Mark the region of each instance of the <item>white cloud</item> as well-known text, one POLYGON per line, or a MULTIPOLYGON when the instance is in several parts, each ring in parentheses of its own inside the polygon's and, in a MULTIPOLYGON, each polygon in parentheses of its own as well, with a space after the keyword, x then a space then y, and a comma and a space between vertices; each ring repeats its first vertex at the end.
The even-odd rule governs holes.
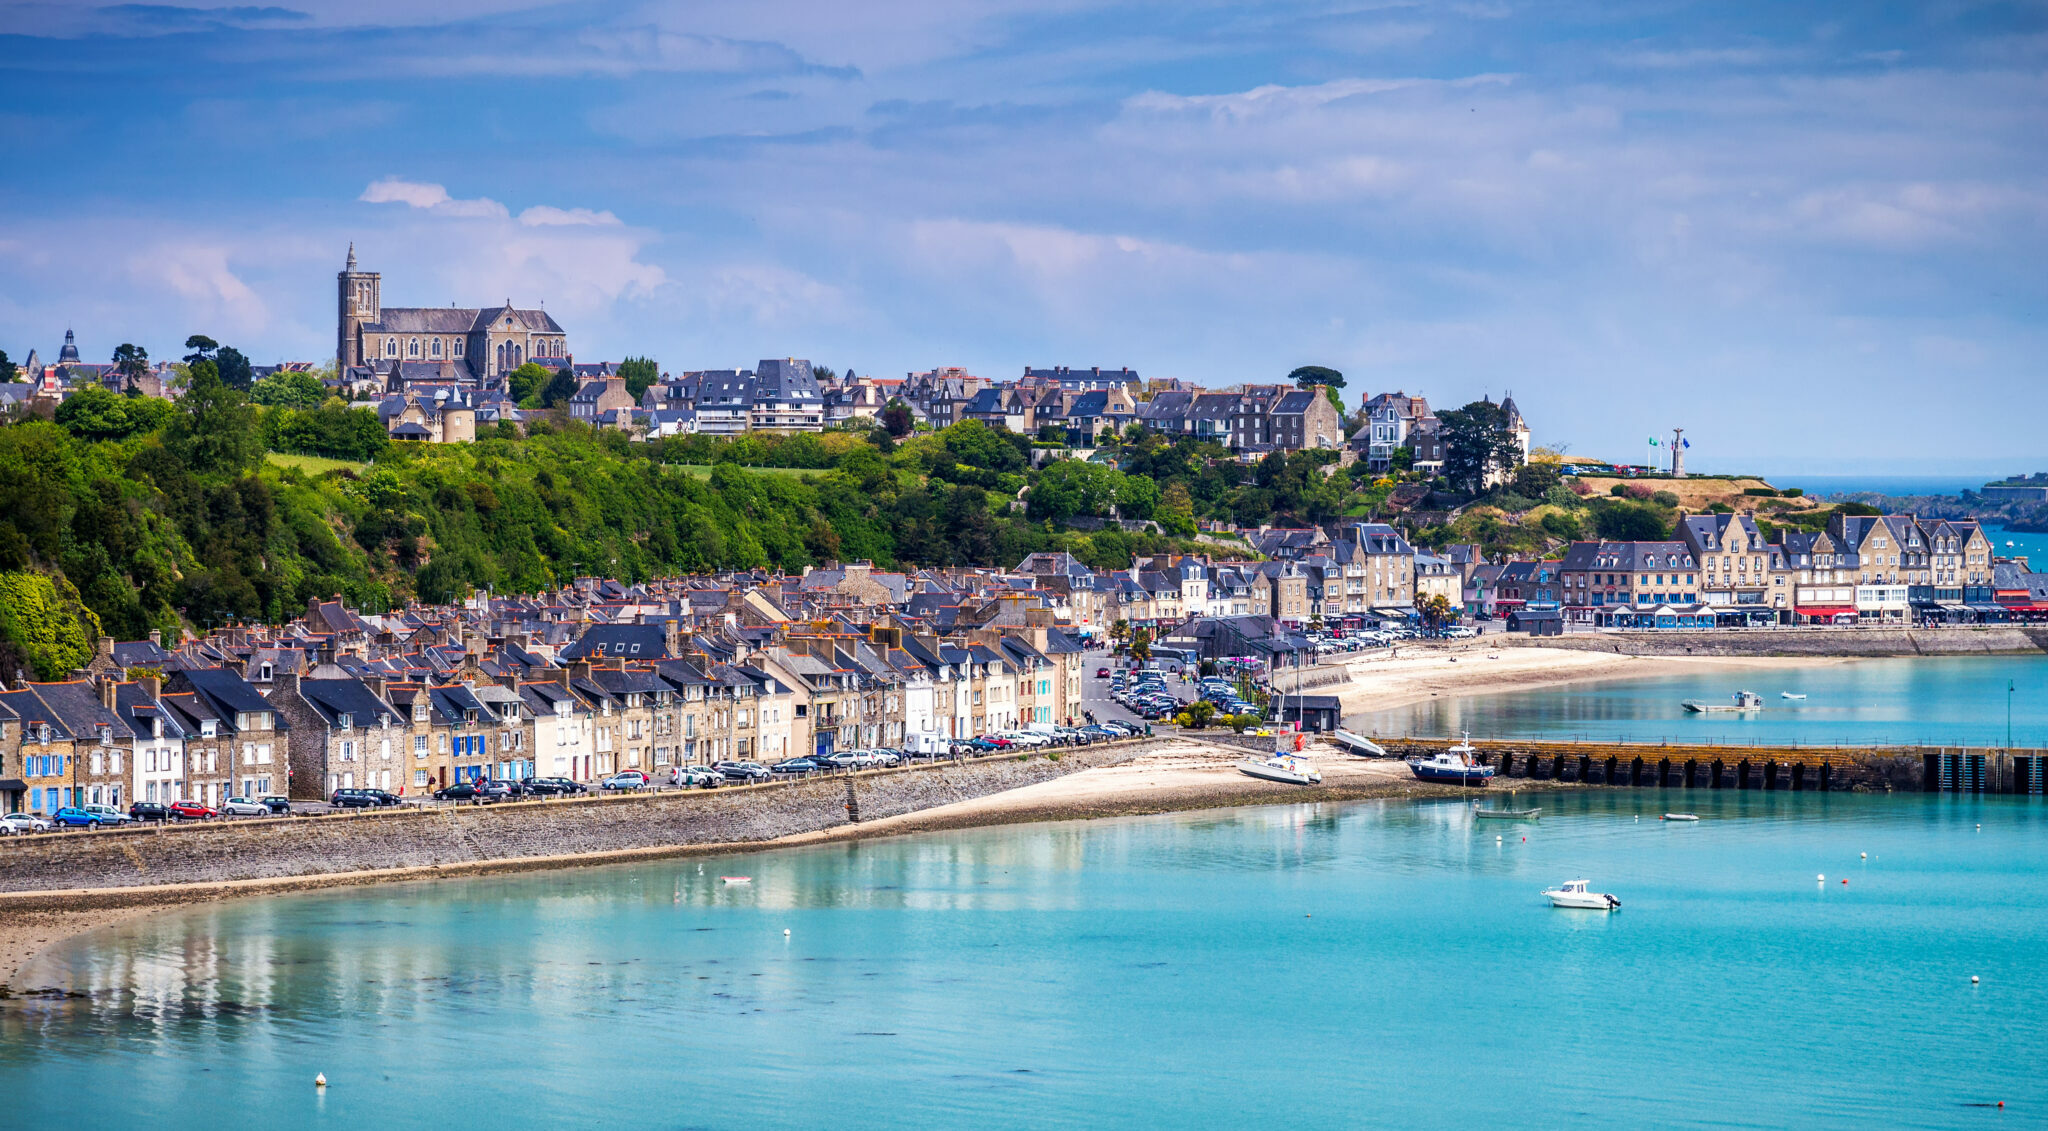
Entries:
POLYGON ((619 226, 622 222, 611 211, 594 211, 582 208, 561 209, 549 206, 536 205, 523 210, 519 215, 519 223, 531 227, 562 226, 619 226))
POLYGON ((503 219, 510 215, 505 206, 489 198, 453 199, 442 185, 411 182, 395 177, 388 177, 371 183, 358 199, 370 203, 404 203, 413 208, 427 210, 446 216, 503 219))
POLYGON ((164 287, 185 300, 185 309, 205 324, 222 326, 224 332, 239 334, 259 333, 268 328, 269 312, 263 300, 228 265, 228 248, 210 244, 158 244, 137 251, 127 262, 129 274, 140 283, 164 287))

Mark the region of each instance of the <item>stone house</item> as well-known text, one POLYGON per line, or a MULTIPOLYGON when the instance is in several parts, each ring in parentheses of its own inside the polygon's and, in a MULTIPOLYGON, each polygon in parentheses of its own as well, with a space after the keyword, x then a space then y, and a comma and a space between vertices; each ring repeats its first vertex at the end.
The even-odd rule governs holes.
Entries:
POLYGON ((250 777, 272 776, 274 788, 281 768, 294 799, 318 799, 323 781, 316 763, 302 767, 288 759, 289 724, 252 684, 236 672, 222 668, 179 669, 169 674, 172 691, 193 693, 190 704, 173 704, 174 709, 189 709, 199 733, 195 739, 188 725, 186 775, 192 797, 212 806, 231 794, 233 785, 245 771, 250 777), (213 734, 206 733, 209 720, 213 725, 213 734))
POLYGON ((18 766, 18 776, 4 783, 10 804, 46 816, 67 805, 76 803, 80 788, 74 760, 74 737, 24 681, 14 691, 0 692, 0 705, 9 715, 0 720, 16 732, 14 764, 18 766))
POLYGON ((397 794, 407 789, 412 763, 409 747, 412 731, 403 712, 388 699, 389 687, 382 679, 373 685, 326 665, 304 678, 294 671, 278 671, 268 700, 289 725, 290 758, 295 780, 309 774, 326 796, 339 789, 376 788, 397 794))

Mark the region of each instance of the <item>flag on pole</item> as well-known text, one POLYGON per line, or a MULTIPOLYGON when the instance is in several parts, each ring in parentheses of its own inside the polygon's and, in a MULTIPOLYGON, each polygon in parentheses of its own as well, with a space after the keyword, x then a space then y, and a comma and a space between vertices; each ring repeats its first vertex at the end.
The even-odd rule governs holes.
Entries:
POLYGON ((1653 437, 1648 440, 1648 444, 1653 447, 1658 446, 1660 442, 1655 438, 1653 437))
POLYGON ((1683 447, 1689 449, 1690 445, 1689 439, 1685 439, 1681 441, 1683 447))

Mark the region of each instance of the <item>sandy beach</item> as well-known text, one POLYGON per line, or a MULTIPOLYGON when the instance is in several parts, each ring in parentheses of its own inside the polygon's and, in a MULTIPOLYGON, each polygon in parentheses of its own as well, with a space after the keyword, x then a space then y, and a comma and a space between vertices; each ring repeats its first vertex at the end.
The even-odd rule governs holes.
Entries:
POLYGON ((1654 657, 1526 646, 1495 647, 1481 640, 1454 645, 1404 646, 1391 656, 1377 655, 1349 662, 1351 683, 1312 689, 1311 693, 1338 695, 1345 715, 1396 708, 1427 699, 1531 690, 1599 680, 1655 677, 1711 669, 1786 669, 1852 662, 1848 659, 1779 657, 1654 657))

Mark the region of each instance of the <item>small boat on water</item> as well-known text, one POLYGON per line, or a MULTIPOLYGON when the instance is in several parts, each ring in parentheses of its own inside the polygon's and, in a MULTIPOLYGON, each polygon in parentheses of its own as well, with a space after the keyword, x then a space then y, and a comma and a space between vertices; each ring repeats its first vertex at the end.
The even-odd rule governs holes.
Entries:
POLYGON ((1781 691, 1781 698, 1788 700, 1805 700, 1808 696, 1804 693, 1796 693, 1788 691, 1781 691))
POLYGON ((1734 693, 1732 703, 1721 704, 1711 703, 1699 700, 1685 700, 1682 704, 1687 711, 1699 713, 1759 711, 1763 709, 1763 701, 1760 695, 1750 691, 1745 690, 1734 693))
POLYGON ((1248 758, 1236 766, 1242 773, 1260 779, 1299 785, 1319 784, 1323 777, 1315 768, 1304 760, 1289 754, 1276 754, 1262 761, 1248 758))
POLYGON ((1696 822, 1700 819, 1697 815, 1682 813, 1666 813, 1660 819, 1666 821, 1685 822, 1696 822))
POLYGON ((722 882, 729 885, 734 884, 751 884, 751 876, 720 876, 722 882))
POLYGON ((1528 820, 1540 819, 1541 808, 1511 809, 1483 809, 1479 801, 1472 802, 1474 816, 1481 819, 1528 820))
POLYGON ((1366 737, 1339 728, 1333 733, 1332 740, 1339 748, 1352 755, 1363 757, 1388 757, 1387 751, 1377 743, 1366 737))
POLYGON ((1495 767, 1481 765, 1478 761, 1478 752, 1470 745, 1468 736, 1459 744, 1428 758, 1413 757, 1407 760, 1412 772, 1419 780, 1483 787, 1495 776, 1495 767))
POLYGON ((1580 879, 1565 882, 1555 889, 1543 891, 1541 895, 1550 900, 1553 907, 1605 911, 1615 911, 1620 909, 1622 903, 1613 895, 1588 891, 1588 881, 1580 879))

